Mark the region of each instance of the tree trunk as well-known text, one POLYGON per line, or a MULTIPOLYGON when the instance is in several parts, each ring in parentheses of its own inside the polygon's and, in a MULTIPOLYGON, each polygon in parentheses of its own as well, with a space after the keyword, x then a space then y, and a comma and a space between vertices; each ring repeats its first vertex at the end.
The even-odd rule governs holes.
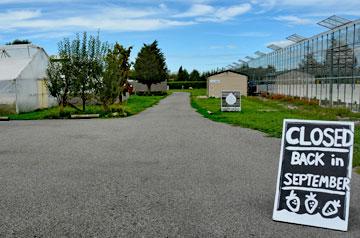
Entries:
POLYGON ((60 114, 61 116, 64 112, 64 105, 63 101, 61 101, 60 106, 60 114))
POLYGON ((86 99, 84 98, 82 98, 82 110, 85 111, 86 107, 86 99))
POLYGON ((103 103, 103 105, 104 111, 108 112, 109 110, 110 112, 109 107, 108 103, 103 103))
POLYGON ((153 84, 149 83, 151 84, 147 84, 148 90, 148 94, 150 97, 151 93, 151 85, 153 84))
POLYGON ((63 114, 64 112, 64 107, 67 106, 68 94, 68 88, 67 84, 66 84, 64 92, 61 98, 60 107, 60 113, 63 114))
POLYGON ((119 104, 122 104, 122 98, 123 92, 121 91, 119 95, 119 104))
POLYGON ((67 102, 67 97, 64 93, 60 99, 59 108, 60 106, 60 114, 61 116, 64 112, 64 107, 66 106, 67 102))
POLYGON ((81 93, 82 105, 82 110, 85 111, 86 107, 86 97, 84 87, 83 88, 81 93))
POLYGON ((83 111, 81 109, 72 104, 68 102, 67 103, 66 105, 68 105, 73 108, 77 110, 78 111, 83 111))

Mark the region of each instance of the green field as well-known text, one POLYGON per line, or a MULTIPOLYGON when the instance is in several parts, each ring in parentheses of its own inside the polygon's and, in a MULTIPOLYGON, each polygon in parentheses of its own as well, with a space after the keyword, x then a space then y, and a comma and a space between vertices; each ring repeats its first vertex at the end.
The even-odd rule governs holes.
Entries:
POLYGON ((132 95, 127 102, 120 105, 116 104, 110 106, 110 110, 106 111, 104 109, 101 105, 91 105, 87 106, 85 112, 77 110, 71 107, 65 107, 64 112, 61 116, 59 107, 55 107, 41 110, 37 110, 33 112, 17 114, 5 114, 0 112, 0 116, 7 116, 11 120, 28 120, 51 119, 70 118, 70 114, 100 114, 100 118, 105 118, 114 117, 112 114, 118 112, 119 115, 115 116, 116 117, 120 117, 125 115, 130 116, 136 114, 157 103, 166 96, 144 96, 132 95))
MULTIPOLYGON (((275 100, 257 97, 242 97, 242 112, 221 112, 220 107, 220 99, 210 98, 198 98, 199 95, 206 95, 206 89, 201 89, 199 90, 191 90, 191 105, 201 114, 205 117, 215 121, 258 130, 263 132, 272 137, 281 137, 283 121, 285 119, 300 119, 323 120, 335 120, 356 121, 360 121, 360 113, 354 113, 344 108, 326 108, 310 104, 299 100, 295 100, 288 98, 275 100), (210 110, 211 114, 208 113, 210 110)), ((360 126, 356 126, 355 133, 354 157, 353 166, 360 166, 360 126)))

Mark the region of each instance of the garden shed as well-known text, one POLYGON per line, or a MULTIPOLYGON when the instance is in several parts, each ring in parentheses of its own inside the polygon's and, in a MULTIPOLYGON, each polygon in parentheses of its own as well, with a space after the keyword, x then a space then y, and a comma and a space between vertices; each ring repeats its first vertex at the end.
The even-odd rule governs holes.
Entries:
POLYGON ((215 97, 217 98, 221 97, 221 91, 225 90, 228 91, 240 91, 242 96, 243 95, 247 96, 248 86, 248 77, 235 71, 230 70, 226 70, 226 71, 219 72, 215 74, 211 75, 207 78, 207 86, 208 96, 211 97, 215 97))
POLYGON ((50 96, 49 95, 45 80, 49 57, 43 48, 29 44, 25 44, 23 45, 10 45, 0 46, 0 111, 13 112, 19 113, 31 111, 56 105, 56 99, 50 96))

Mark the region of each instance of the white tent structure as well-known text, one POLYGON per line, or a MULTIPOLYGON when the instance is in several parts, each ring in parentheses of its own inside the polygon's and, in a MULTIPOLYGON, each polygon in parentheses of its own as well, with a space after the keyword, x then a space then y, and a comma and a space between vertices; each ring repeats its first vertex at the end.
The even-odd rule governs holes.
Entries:
POLYGON ((50 96, 45 82, 46 72, 49 60, 49 58, 44 49, 34 45, 28 44, 24 45, 12 45, 0 46, 0 107, 11 107, 18 113, 32 111, 38 109, 50 107, 56 105, 56 99, 50 96))

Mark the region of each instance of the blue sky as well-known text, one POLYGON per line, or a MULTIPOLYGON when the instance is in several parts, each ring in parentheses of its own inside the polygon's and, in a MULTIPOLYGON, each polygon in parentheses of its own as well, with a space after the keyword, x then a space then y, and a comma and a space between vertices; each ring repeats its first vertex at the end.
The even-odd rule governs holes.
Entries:
POLYGON ((255 51, 260 50, 268 53, 267 44, 274 42, 278 44, 286 45, 285 37, 295 33, 308 37, 326 30, 322 27, 315 24, 319 21, 334 14, 353 20, 360 18, 360 0, 273 0, 223 1, 201 0, 125 0, 121 1, 105 0, 0 0, 0 45, 17 38, 30 40, 35 44, 44 47, 49 54, 57 54, 57 42, 64 37, 74 37, 75 33, 85 31, 95 33, 99 28, 102 40, 112 43, 118 42, 126 46, 133 46, 132 61, 143 44, 150 43, 154 40, 158 40, 159 44, 166 56, 168 68, 172 71, 176 71, 180 65, 189 70, 196 69, 203 71, 225 66, 248 55, 253 56, 255 51))

